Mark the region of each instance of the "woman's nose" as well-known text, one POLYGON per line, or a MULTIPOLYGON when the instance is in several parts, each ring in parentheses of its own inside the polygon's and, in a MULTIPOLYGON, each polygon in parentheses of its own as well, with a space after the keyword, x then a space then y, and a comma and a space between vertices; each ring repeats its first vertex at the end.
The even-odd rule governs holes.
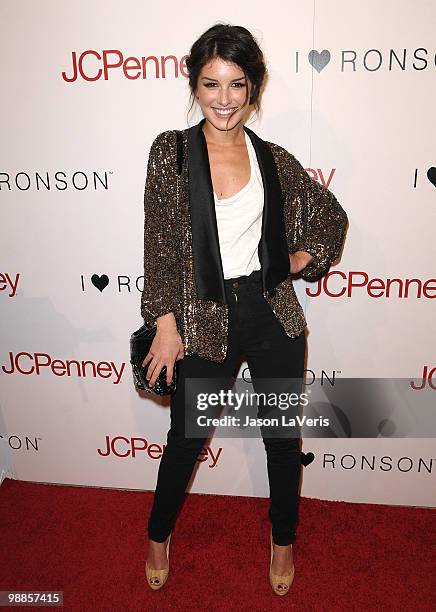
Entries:
POLYGON ((219 96, 218 100, 221 105, 224 106, 228 105, 230 101, 231 96, 229 90, 228 90, 224 88, 219 90, 219 96))

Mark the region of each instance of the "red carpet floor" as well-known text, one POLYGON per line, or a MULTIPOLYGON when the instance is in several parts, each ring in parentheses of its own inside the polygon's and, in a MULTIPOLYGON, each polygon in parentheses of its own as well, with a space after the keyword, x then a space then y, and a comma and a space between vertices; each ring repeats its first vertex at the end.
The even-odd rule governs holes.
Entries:
POLYGON ((281 598, 273 594, 268 582, 269 542, 268 499, 191 494, 187 496, 171 541, 170 576, 162 590, 153 593, 146 584, 144 575, 146 519, 152 500, 152 493, 50 485, 5 480, 0 488, 1 557, 0 590, 64 590, 64 611, 123 611, 209 610, 213 612, 238 610, 263 611, 291 609, 301 611, 436 611, 436 510, 323 501, 301 498, 298 540, 294 545, 295 579, 290 593, 281 598))

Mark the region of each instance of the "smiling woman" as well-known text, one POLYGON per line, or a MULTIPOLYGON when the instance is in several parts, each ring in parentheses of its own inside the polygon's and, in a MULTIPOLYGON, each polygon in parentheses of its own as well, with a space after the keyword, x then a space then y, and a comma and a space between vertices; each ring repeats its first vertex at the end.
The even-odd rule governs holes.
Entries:
MULTIPOLYGON (((200 77, 200 81, 204 88, 210 90, 218 90, 219 94, 217 95, 216 91, 203 95, 199 105, 205 108, 207 104, 219 119, 228 117, 238 110, 246 104, 246 95, 241 104, 238 98, 238 92, 235 96, 231 90, 244 90, 244 95, 247 88, 247 80, 245 76, 241 76, 233 79, 229 79, 234 72, 241 72, 240 68, 235 65, 224 62, 219 58, 217 58, 202 68, 202 72, 206 72, 222 74, 223 82, 206 75, 200 77), (229 104, 235 104, 239 104, 235 106, 229 106, 229 104)), ((200 85, 200 92, 203 90, 200 85)))
MULTIPOLYGON (((150 150, 144 196, 144 287, 140 309, 145 321, 157 327, 150 351, 143 361, 151 387, 165 365, 169 385, 176 360, 180 361, 176 391, 171 397, 171 425, 162 457, 148 527, 147 584, 153 589, 161 589, 169 576, 169 545, 176 518, 198 457, 206 446, 210 431, 196 437, 192 432, 199 392, 219 392, 227 388, 244 357, 256 392, 262 388, 262 379, 281 379, 280 392, 297 392, 303 381, 306 342, 304 313, 293 288, 291 272, 310 277, 327 272, 331 263, 339 256, 348 217, 332 193, 309 177, 295 157, 279 145, 264 140, 244 125, 254 110, 260 111, 260 94, 266 74, 264 56, 252 34, 245 27, 219 24, 210 28, 193 44, 187 62, 191 98, 203 112, 203 120, 182 132, 183 162, 179 179, 176 173, 177 139, 173 129, 157 135, 150 150), (187 381, 194 377, 206 383, 193 391, 187 381)), ((270 489, 271 555, 269 575, 274 594, 286 595, 294 578, 292 546, 296 536, 301 466, 301 438, 292 438, 278 426, 272 435, 260 427, 266 454, 270 489)), ((267 406, 260 404, 258 417, 267 417, 267 406)))
POLYGON ((213 58, 201 69, 196 90, 196 98, 204 116, 208 119, 203 129, 206 139, 213 187, 215 192, 221 199, 229 198, 241 190, 243 186, 247 184, 250 174, 250 167, 244 132, 237 127, 243 121, 247 106, 247 99, 252 86, 250 81, 239 66, 231 62, 224 61, 220 58, 213 58))
MULTIPOLYGON (((259 102, 260 91, 267 72, 262 52, 252 34, 245 27, 218 25, 209 29, 193 44, 186 62, 189 73, 189 84, 191 91, 191 108, 197 99, 205 118, 227 119, 225 126, 227 131, 230 125, 234 128, 242 119, 249 106, 253 106, 257 113, 260 109, 259 102)), ((223 129, 223 125, 215 125, 215 129, 223 129)))

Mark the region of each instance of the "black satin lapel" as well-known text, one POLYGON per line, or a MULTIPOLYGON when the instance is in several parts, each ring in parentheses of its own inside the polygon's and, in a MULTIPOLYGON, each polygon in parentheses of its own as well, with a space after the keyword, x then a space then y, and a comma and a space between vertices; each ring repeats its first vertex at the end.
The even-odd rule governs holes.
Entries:
POLYGON ((262 233, 258 251, 262 269, 262 278, 264 290, 270 292, 288 276, 290 264, 286 236, 283 208, 283 197, 276 165, 273 155, 268 145, 249 128, 244 127, 250 138, 256 153, 263 181, 264 193, 264 206, 262 220, 262 233))
POLYGON ((226 303, 224 280, 220 250, 214 198, 206 140, 202 128, 206 119, 202 119, 198 124, 188 129, 188 165, 189 201, 191 214, 192 242, 196 288, 199 299, 226 303))

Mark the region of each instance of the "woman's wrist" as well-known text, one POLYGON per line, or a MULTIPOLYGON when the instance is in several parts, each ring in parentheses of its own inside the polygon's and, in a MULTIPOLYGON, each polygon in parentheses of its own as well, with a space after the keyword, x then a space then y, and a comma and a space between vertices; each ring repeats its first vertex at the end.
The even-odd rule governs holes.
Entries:
POLYGON ((293 273, 297 273, 304 269, 307 265, 313 261, 314 257, 309 253, 305 251, 297 251, 294 253, 289 255, 290 259, 290 271, 293 273))
POLYGON ((177 325, 174 313, 172 311, 161 316, 156 319, 156 324, 158 329, 172 329, 174 326, 177 330, 177 325))

